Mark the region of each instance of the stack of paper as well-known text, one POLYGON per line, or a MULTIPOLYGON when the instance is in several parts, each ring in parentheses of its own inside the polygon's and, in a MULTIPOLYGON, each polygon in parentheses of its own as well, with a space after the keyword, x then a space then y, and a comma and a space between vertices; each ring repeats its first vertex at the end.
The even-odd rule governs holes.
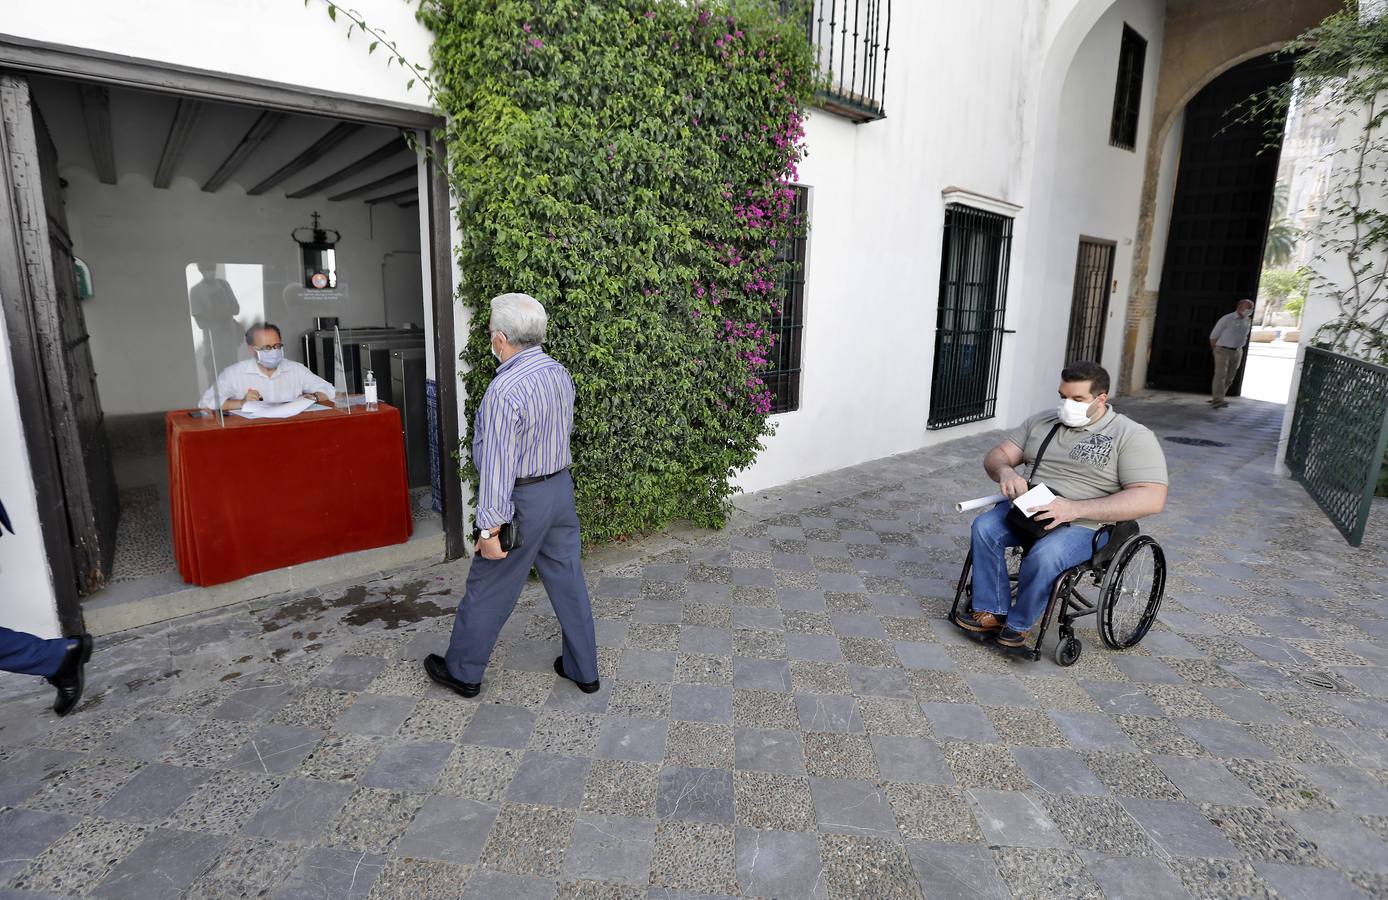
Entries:
POLYGON ((231 413, 249 419, 271 419, 292 417, 306 411, 327 409, 327 407, 317 403, 312 397, 300 397, 293 400, 279 403, 253 400, 246 401, 240 409, 232 410, 231 413))

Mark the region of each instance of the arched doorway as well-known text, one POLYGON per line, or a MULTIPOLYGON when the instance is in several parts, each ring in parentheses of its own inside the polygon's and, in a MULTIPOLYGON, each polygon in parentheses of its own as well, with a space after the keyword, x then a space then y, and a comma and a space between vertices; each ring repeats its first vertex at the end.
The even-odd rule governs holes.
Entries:
MULTIPOLYGON (((1278 168, 1279 145, 1269 145, 1269 136, 1282 133, 1282 114, 1271 110, 1247 115, 1246 98, 1286 83, 1292 74, 1292 61, 1265 55, 1239 64, 1212 80, 1186 106, 1179 165, 1164 256, 1145 387, 1198 393, 1209 388, 1213 366, 1206 339, 1216 320, 1243 299, 1256 296, 1278 168)), ((1232 393, 1238 393, 1241 371, 1232 393)))

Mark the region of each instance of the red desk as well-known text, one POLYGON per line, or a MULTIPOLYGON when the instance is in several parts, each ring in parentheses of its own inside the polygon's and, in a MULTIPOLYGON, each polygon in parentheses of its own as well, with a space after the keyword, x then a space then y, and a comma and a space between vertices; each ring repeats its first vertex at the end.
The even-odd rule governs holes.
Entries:
POLYGON ((174 554, 184 581, 205 586, 231 581, 248 575, 344 553, 400 543, 410 538, 412 526, 400 416, 395 408, 381 403, 375 412, 355 407, 350 415, 338 409, 305 413, 285 420, 250 420, 228 414, 220 427, 214 414, 194 419, 187 410, 167 413, 166 422, 174 554))

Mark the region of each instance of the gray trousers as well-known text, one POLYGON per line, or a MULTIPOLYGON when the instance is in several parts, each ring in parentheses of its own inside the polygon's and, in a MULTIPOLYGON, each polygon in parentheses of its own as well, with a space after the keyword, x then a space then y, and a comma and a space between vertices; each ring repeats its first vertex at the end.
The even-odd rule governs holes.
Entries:
POLYGON ((545 481, 514 488, 512 498, 520 525, 522 547, 501 560, 488 560, 476 554, 472 559, 464 595, 457 609, 450 643, 445 658, 451 676, 468 683, 480 683, 498 635, 514 609, 532 566, 537 570, 561 626, 564 673, 581 682, 598 681, 595 633, 590 603, 580 559, 581 541, 572 478, 567 470, 545 481))
POLYGON ((1236 377, 1239 366, 1242 360, 1243 350, 1239 348, 1216 347, 1213 352, 1214 358, 1214 373, 1212 385, 1212 397, 1214 401, 1221 402, 1225 400, 1226 393, 1236 377))

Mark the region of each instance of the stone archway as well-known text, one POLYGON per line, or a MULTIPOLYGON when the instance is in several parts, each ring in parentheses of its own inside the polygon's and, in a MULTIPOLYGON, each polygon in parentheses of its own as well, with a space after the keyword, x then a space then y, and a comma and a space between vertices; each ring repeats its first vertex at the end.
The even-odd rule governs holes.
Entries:
POLYGON ((1252 58, 1272 52, 1344 7, 1342 0, 1229 0, 1223 3, 1206 0, 1169 0, 1155 108, 1142 191, 1141 210, 1135 237, 1119 387, 1127 395, 1143 389, 1158 300, 1159 271, 1152 272, 1154 251, 1164 245, 1165 236, 1154 229, 1164 202, 1168 202, 1174 185, 1162 182, 1163 157, 1174 151, 1166 146, 1172 127, 1190 99, 1222 73, 1252 58))

